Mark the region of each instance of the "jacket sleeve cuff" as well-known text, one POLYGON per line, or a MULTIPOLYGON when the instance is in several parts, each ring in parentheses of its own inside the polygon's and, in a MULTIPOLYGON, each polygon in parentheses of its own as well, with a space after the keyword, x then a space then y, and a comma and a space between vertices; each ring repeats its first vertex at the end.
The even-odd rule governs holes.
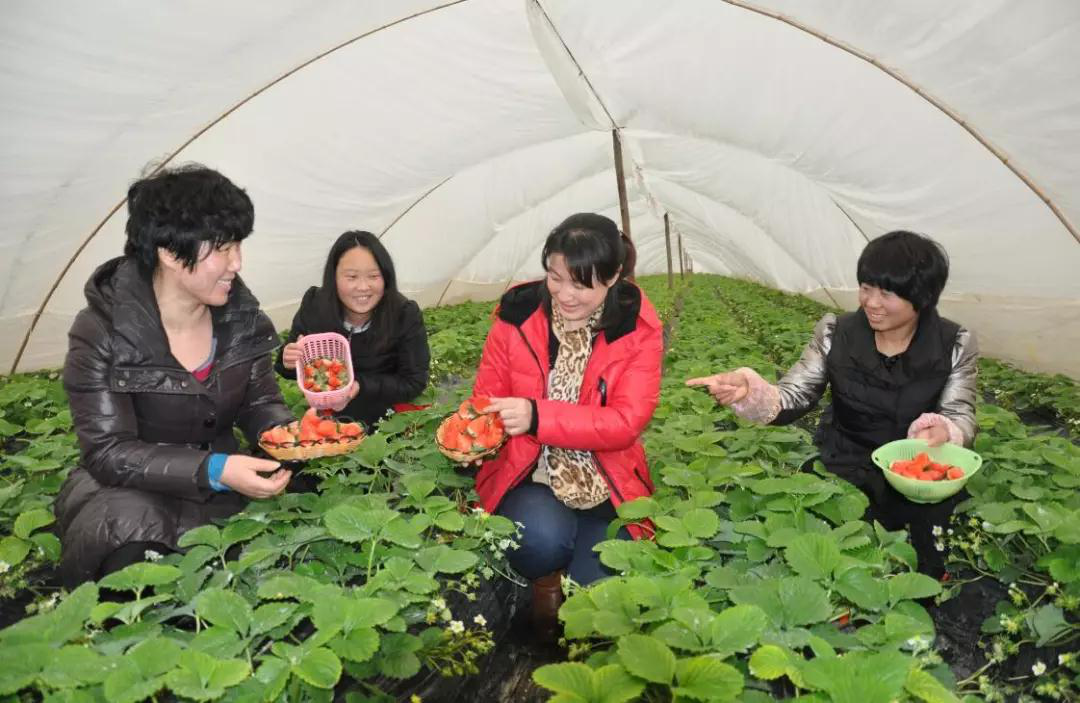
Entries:
POLYGON ((910 424, 907 435, 911 439, 918 431, 936 426, 941 426, 945 428, 947 432, 949 442, 960 446, 964 446, 963 435, 958 425, 946 416, 936 413, 923 413, 910 424))
POLYGON ((538 430, 538 424, 539 424, 537 403, 535 399, 530 398, 529 401, 531 405, 531 418, 529 427, 526 433, 534 437, 535 437, 538 430))
POLYGON ((217 492, 227 492, 231 489, 220 481, 228 456, 223 453, 215 453, 210 455, 206 461, 206 474, 209 486, 213 490, 217 492))
POLYGON ((746 367, 736 369, 736 373, 740 373, 746 380, 749 386, 749 391, 743 399, 731 405, 732 410, 741 418, 750 421, 763 424, 768 424, 776 418, 781 409, 781 398, 778 388, 764 380, 755 370, 746 367))

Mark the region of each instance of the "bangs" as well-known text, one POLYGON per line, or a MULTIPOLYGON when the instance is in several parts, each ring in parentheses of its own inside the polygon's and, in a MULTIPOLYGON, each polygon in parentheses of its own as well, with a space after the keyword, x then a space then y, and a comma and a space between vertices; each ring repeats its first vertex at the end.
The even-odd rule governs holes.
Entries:
POLYGON ((617 273, 616 255, 606 241, 598 237, 590 236, 588 230, 570 229, 550 237, 542 253, 544 270, 548 271, 550 255, 561 254, 565 258, 567 268, 571 278, 574 282, 589 288, 593 287, 594 279, 609 280, 617 273))

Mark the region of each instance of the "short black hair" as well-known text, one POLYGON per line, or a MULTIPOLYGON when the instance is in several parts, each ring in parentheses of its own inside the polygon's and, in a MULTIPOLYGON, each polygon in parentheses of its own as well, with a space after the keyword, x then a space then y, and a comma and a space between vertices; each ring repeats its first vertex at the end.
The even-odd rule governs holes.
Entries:
POLYGON ((164 170, 137 181, 129 188, 127 202, 129 215, 126 227, 125 256, 134 259, 143 273, 152 274, 158 266, 158 248, 163 248, 173 254, 190 270, 196 266, 204 241, 214 248, 244 239, 252 232, 254 220, 253 206, 248 194, 219 172, 199 164, 189 164, 164 170))
MULTIPOLYGON (((577 213, 567 218, 549 234, 542 251, 542 265, 545 272, 549 270, 549 257, 554 254, 564 255, 572 281, 588 287, 593 287, 594 274, 602 282, 618 278, 617 284, 633 276, 636 259, 636 251, 632 242, 610 218, 594 213, 577 213)), ((612 285, 605 298, 605 310, 598 325, 605 330, 616 322, 619 298, 628 294, 623 285, 612 285)), ((541 293, 545 308, 550 315, 550 296, 546 285, 541 287, 541 293)))
POLYGON ((949 260, 944 248, 934 240, 919 234, 903 230, 890 232, 869 242, 860 255, 857 266, 857 279, 860 285, 867 284, 892 292, 909 301, 917 312, 935 307, 946 284, 949 272, 949 260))
POLYGON ((354 230, 342 233, 330 249, 324 268, 322 283, 319 293, 322 306, 338 320, 345 320, 345 309, 338 296, 336 276, 339 261, 349 251, 358 247, 363 248, 371 253, 382 276, 384 287, 383 295, 372 314, 371 322, 375 348, 382 351, 394 342, 397 335, 401 311, 408 300, 398 291, 395 268, 391 256, 377 236, 367 231, 354 230))

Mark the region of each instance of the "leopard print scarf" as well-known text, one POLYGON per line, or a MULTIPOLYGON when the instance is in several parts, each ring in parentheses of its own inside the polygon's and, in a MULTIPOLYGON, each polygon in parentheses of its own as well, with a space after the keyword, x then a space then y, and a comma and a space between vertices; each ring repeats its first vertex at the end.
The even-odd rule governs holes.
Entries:
MULTIPOLYGON (((592 451, 559 448, 544 445, 533 478, 537 481, 550 485, 554 494, 569 508, 586 509, 594 507, 610 499, 609 488, 597 471, 592 451)), ((604 308, 602 303, 582 328, 571 331, 565 329, 566 322, 559 311, 557 305, 552 305, 552 329, 560 344, 554 365, 549 375, 548 399, 574 403, 578 402, 585 369, 591 353, 593 340, 604 308)))

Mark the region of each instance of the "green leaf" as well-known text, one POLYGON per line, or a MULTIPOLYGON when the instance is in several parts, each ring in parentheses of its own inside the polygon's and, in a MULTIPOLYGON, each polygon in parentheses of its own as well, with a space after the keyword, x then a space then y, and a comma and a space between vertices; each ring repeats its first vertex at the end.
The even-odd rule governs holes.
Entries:
POLYGON ((144 677, 134 665, 125 665, 121 659, 121 665, 106 678, 103 688, 104 699, 109 703, 138 703, 154 696, 165 684, 165 676, 144 677))
POLYGON ((230 628, 212 625, 204 628, 198 633, 194 635, 188 643, 188 648, 202 652, 216 658, 223 659, 237 656, 245 650, 245 640, 241 640, 240 636, 230 628))
POLYGON ((594 681, 593 670, 585 664, 574 662, 550 664, 539 667, 533 673, 532 678, 539 685, 547 689, 568 697, 572 700, 579 700, 584 702, 593 701, 594 681))
POLYGON ((7 536, 0 540, 0 561, 9 566, 14 566, 21 563, 29 553, 33 543, 15 536, 7 536))
POLYGON ((820 586, 811 580, 801 577, 791 577, 780 580, 777 589, 777 595, 780 603, 783 621, 786 626, 805 625, 824 621, 831 617, 833 611, 827 592, 820 586))
POLYGON ((887 583, 876 577, 867 569, 854 568, 843 572, 834 582, 834 588, 846 599, 860 608, 871 611, 879 611, 889 603, 889 588, 887 583))
POLYGON ((220 551, 222 548, 222 538, 220 530, 215 525, 203 525, 187 531, 178 539, 178 547, 185 548, 197 545, 206 545, 220 551))
POLYGON ((257 594, 260 599, 267 600, 278 600, 288 598, 293 598, 300 601, 310 601, 314 592, 318 590, 320 584, 313 579, 297 574, 291 573, 287 574, 279 574, 271 577, 262 582, 259 586, 257 594))
POLYGON ((1051 532, 1059 526, 1063 520, 1062 516, 1056 511, 1051 510, 1045 505, 1034 503, 1025 503, 1022 507, 1023 512, 1027 514, 1039 527, 1044 532, 1051 532))
POLYGON ((77 645, 69 645, 61 648, 50 655, 40 676, 41 681, 53 688, 75 688, 102 682, 114 669, 116 664, 88 647, 77 645))
POLYGON ((180 667, 169 672, 166 676, 167 685, 178 695, 196 700, 211 700, 221 697, 227 688, 237 685, 250 675, 250 667, 246 661, 238 659, 229 659, 219 660, 200 651, 188 650, 181 655, 180 667))
POLYGON ((900 573, 888 580, 889 600, 894 604, 905 599, 916 599, 925 598, 936 595, 941 592, 941 584, 936 580, 926 575, 919 573, 900 573))
POLYGON ((1047 569, 1054 580, 1063 583, 1069 583, 1080 580, 1080 545, 1072 544, 1060 545, 1053 551, 1040 558, 1038 564, 1041 568, 1047 569))
POLYGON ((688 532, 694 537, 701 539, 707 539, 715 535, 719 527, 719 519, 716 513, 712 510, 702 508, 698 508, 689 511, 680 517, 682 522, 688 532))
POLYGON ((931 674, 913 667, 909 672, 904 685, 906 691, 926 703, 959 703, 959 699, 931 674))
POLYGON ((409 678, 419 672, 421 664, 415 653, 422 647, 422 641, 416 636, 405 633, 391 633, 383 636, 380 650, 376 656, 376 664, 379 671, 383 674, 392 678, 403 679, 409 678))
POLYGON ((49 510, 42 508, 37 508, 19 514, 14 523, 13 530, 13 534, 18 538, 28 539, 33 531, 50 524, 56 520, 53 515, 49 510))
POLYGON ((386 436, 377 433, 366 438, 355 452, 356 459, 364 466, 372 469, 377 468, 382 464, 388 453, 389 449, 386 436))
POLYGON ((173 599, 169 594, 159 594, 155 596, 116 603, 101 603, 90 612, 95 623, 99 623, 109 618, 114 618, 123 622, 128 623, 138 620, 142 613, 152 606, 173 599))
POLYGON ((758 642, 768 623, 768 615, 758 605, 742 604, 724 609, 712 621, 710 627, 711 649, 717 656, 724 658, 732 654, 744 651, 758 642))
POLYGON ((428 572, 453 573, 461 573, 475 566, 479 559, 476 553, 451 548, 445 545, 439 545, 419 550, 415 556, 416 563, 428 572))
POLYGON ((912 570, 917 569, 918 559, 917 554, 913 546, 906 542, 895 542, 886 546, 885 551, 892 556, 905 564, 912 570))
POLYGON ((436 526, 445 531, 452 532, 459 532, 463 530, 465 526, 465 517, 455 510, 449 510, 439 514, 434 521, 436 526))
POLYGON ((292 671, 305 682, 317 688, 330 689, 336 685, 341 676, 342 666, 337 656, 329 649, 322 647, 318 647, 304 653, 299 662, 293 665, 292 671))
POLYGON ((238 519, 228 523, 221 532, 222 548, 226 548, 231 545, 249 540, 261 533, 266 529, 266 524, 260 521, 251 519, 238 519))
POLYGON ((367 628, 385 624, 399 612, 399 606, 389 599, 366 597, 359 598, 347 598, 345 611, 338 615, 342 620, 343 630, 347 632, 360 628, 367 628))
POLYGON ((622 703, 637 700, 644 688, 644 683, 630 675, 620 664, 609 664, 593 671, 593 699, 599 703, 622 703))
POLYGON ((792 569, 801 575, 817 580, 827 580, 831 577, 834 570, 840 562, 841 553, 835 539, 830 536, 812 534, 803 534, 791 541, 785 551, 785 557, 792 569))
MULTIPOLYGON (((0 668, 0 696, 9 696, 31 685, 34 681, 42 667, 53 652, 52 648, 45 644, 38 643, 25 645, 18 647, 0 647, 0 661, 4 661, 4 666, 0 668)), ((19 700, 13 697, 9 700, 19 700)))
POLYGON ((841 657, 812 659, 802 665, 802 674, 805 682, 809 687, 827 692, 831 697, 833 703, 889 703, 900 698, 912 661, 907 655, 894 651, 884 651, 869 655, 862 652, 853 652, 841 657))
POLYGON ((669 684, 675 674, 676 659, 671 650, 663 643, 654 637, 638 634, 631 634, 619 638, 617 646, 617 655, 624 667, 633 675, 651 682, 669 684))
POLYGON ((354 543, 372 539, 383 525, 370 519, 369 512, 352 505, 339 505, 326 512, 323 518, 325 525, 333 537, 346 542, 354 543))
POLYGON ((180 645, 170 639, 159 637, 150 637, 144 639, 129 649, 124 660, 134 663, 145 679, 162 674, 176 666, 182 651, 180 645))
POLYGON ((356 662, 366 662, 379 650, 380 640, 378 632, 372 628, 361 628, 354 630, 343 636, 338 637, 330 641, 329 646, 340 658, 356 662))
POLYGON ((772 680, 785 675, 789 662, 788 654, 783 648, 769 643, 758 648, 751 656, 749 663, 749 669, 751 674, 760 679, 767 680, 772 680))
POLYGON ((734 701, 743 690, 744 682, 743 675, 733 667, 712 656, 701 656, 689 659, 678 660, 676 676, 678 680, 678 686, 673 689, 674 693, 687 698, 705 701, 734 701))
POLYGON ((658 505, 654 499, 650 497, 642 497, 620 504, 616 509, 617 514, 621 519, 634 521, 652 517, 658 512, 658 505))
POLYGON ((1056 637, 1068 631, 1071 627, 1065 618, 1061 608, 1053 604, 1046 604, 1039 607, 1032 613, 1028 614, 1028 622, 1038 638, 1035 644, 1039 648, 1045 646, 1056 637))
POLYGON ((387 523, 381 532, 381 536, 388 541, 410 549, 414 549, 419 547, 424 543, 421 534, 422 530, 418 529, 412 524, 401 517, 397 517, 387 523))
POLYGON ((237 685, 249 676, 251 672, 250 667, 247 661, 240 659, 215 660, 215 668, 210 681, 211 686, 226 688, 237 685))
POLYGON ((203 591, 196 597, 193 603, 197 615, 203 619, 215 625, 229 629, 241 635, 246 635, 250 630, 254 617, 251 605, 243 598, 234 592, 216 588, 211 588, 203 591))
POLYGON ((289 603, 270 602, 259 606, 253 610, 251 629, 251 634, 261 634, 269 631, 285 623, 299 607, 295 604, 289 603))
POLYGON ((106 576, 98 582, 101 587, 117 590, 137 591, 150 586, 158 586, 167 584, 177 580, 182 576, 181 570, 175 566, 145 562, 138 562, 106 576))
POLYGON ((71 689, 64 689, 52 691, 42 699, 42 703, 99 703, 102 699, 101 687, 93 687, 95 688, 71 689))
POLYGON ((44 552, 44 556, 51 562, 59 561, 61 554, 62 546, 57 536, 49 532, 38 532, 30 536, 31 541, 36 545, 44 552))

